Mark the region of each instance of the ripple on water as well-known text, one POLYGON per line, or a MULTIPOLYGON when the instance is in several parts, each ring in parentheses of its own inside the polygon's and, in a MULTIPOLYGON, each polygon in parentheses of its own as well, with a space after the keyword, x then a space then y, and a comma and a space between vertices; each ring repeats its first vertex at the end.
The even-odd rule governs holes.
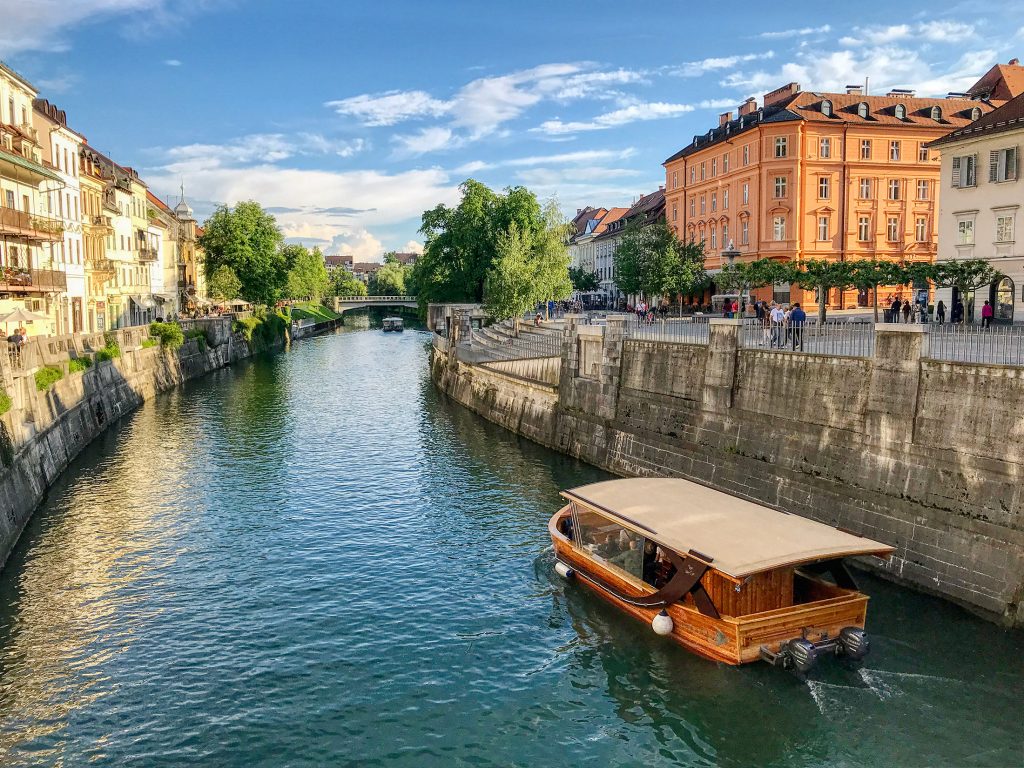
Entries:
POLYGON ((553 577, 546 521, 558 503, 558 489, 605 477, 597 470, 530 444, 444 401, 427 380, 428 336, 365 331, 308 339, 286 354, 226 369, 148 403, 88 449, 50 496, 0 578, 0 761, 5 766, 63 764, 268 766, 291 765, 615 765, 772 766, 1007 765, 1020 753, 1021 635, 1002 632, 935 601, 869 579, 876 654, 862 671, 829 669, 805 683, 765 667, 736 669, 701 661, 660 639, 578 588, 553 577), (985 647, 985 654, 963 656, 963 647, 985 647))

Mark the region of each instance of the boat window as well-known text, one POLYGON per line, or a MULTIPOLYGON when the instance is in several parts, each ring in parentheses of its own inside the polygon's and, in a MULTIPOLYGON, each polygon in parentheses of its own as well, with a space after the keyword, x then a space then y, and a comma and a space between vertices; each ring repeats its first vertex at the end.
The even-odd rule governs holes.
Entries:
POLYGON ((577 545, 586 550, 594 557, 622 570, 638 579, 642 579, 644 567, 645 538, 604 517, 579 506, 576 513, 577 521, 577 545))

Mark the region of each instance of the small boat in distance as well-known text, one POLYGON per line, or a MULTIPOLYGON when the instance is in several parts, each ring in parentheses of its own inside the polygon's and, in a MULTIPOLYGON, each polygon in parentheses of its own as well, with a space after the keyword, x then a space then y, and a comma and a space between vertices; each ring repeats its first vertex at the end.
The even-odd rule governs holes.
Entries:
POLYGON ((868 597, 860 592, 842 559, 851 556, 888 557, 895 548, 795 515, 789 514, 682 479, 636 478, 600 482, 561 492, 568 502, 548 522, 556 557, 555 570, 565 578, 577 580, 615 606, 705 658, 735 665, 760 660, 806 673, 823 654, 842 655, 858 662, 870 649, 864 630, 868 597))
POLYGON ((404 329, 403 320, 399 317, 387 317, 383 319, 383 331, 388 332, 402 332, 404 329))

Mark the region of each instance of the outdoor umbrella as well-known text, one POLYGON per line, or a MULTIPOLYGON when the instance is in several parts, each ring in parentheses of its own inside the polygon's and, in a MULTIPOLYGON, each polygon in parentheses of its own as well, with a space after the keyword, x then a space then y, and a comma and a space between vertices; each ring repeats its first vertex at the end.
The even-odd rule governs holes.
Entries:
POLYGON ((20 307, 4 315, 0 315, 0 322, 7 323, 15 322, 20 323, 38 321, 46 321, 50 320, 47 316, 31 312, 20 307))

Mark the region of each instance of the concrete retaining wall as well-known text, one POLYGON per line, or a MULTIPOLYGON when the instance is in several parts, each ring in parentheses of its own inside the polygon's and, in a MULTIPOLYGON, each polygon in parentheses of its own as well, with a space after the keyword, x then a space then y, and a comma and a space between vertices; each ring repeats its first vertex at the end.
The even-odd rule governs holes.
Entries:
POLYGON ((893 544, 898 549, 882 571, 892 579, 944 596, 1003 623, 1024 625, 1024 504, 1020 482, 1024 473, 1024 419, 1024 371, 1009 367, 947 363, 921 359, 923 334, 902 327, 878 326, 874 358, 837 357, 740 349, 736 321, 713 321, 709 345, 625 340, 623 322, 612 317, 601 337, 599 361, 591 328, 581 335, 575 317, 567 322, 558 385, 545 388, 461 363, 435 347, 432 360, 433 379, 444 392, 483 416, 537 441, 622 475, 672 475, 684 477, 893 544))

